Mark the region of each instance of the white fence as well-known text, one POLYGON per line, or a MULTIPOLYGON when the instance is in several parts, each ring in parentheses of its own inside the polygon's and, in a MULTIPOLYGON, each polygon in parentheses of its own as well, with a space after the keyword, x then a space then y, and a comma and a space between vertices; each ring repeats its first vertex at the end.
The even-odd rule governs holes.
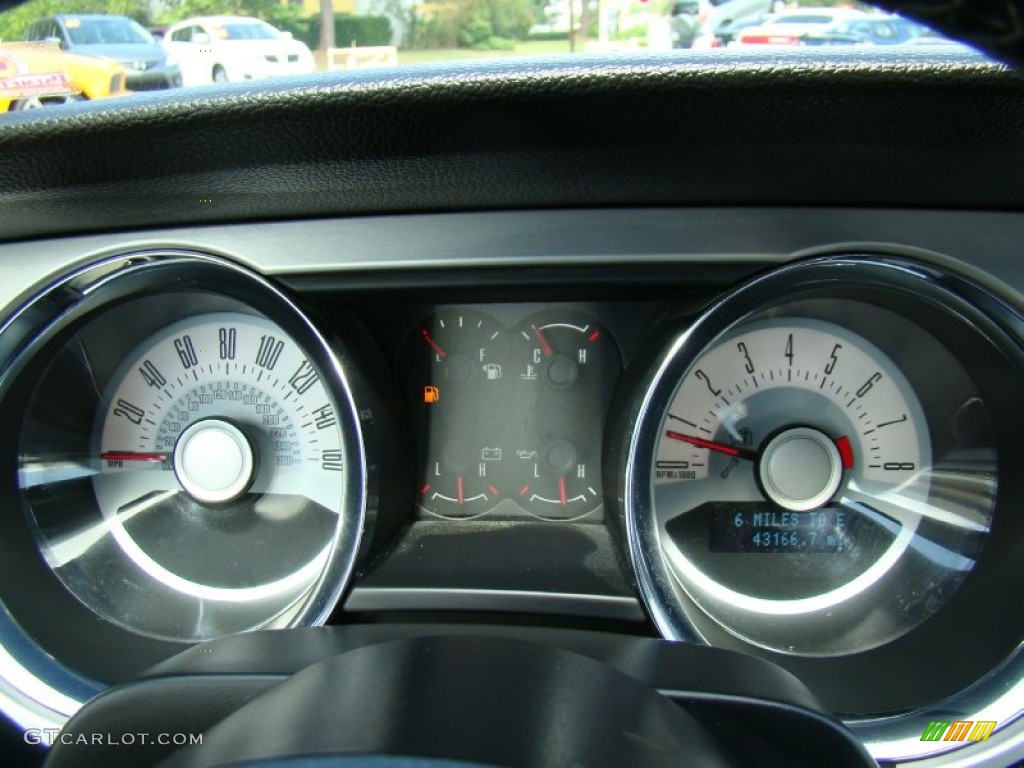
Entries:
POLYGON ((348 70, 372 67, 391 66, 397 65, 397 46, 374 46, 356 47, 344 48, 328 48, 325 62, 327 71, 348 70))

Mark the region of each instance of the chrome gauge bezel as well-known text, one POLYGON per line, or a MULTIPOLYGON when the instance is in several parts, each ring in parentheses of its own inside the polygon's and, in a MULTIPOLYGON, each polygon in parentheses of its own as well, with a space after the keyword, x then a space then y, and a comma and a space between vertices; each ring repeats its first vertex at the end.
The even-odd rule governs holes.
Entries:
MULTIPOLYGON (((280 626, 312 626, 324 623, 337 605, 374 528, 378 489, 367 445, 376 439, 374 420, 380 418, 377 399, 363 380, 347 349, 329 339, 291 299, 260 276, 221 257, 183 250, 164 249, 115 255, 90 264, 51 282, 7 318, 0 330, 0 404, 26 403, 51 354, 80 328, 122 305, 173 294, 207 302, 213 311, 235 311, 268 318, 299 343, 303 352, 323 375, 324 384, 335 403, 346 465, 339 478, 339 497, 344 499, 344 522, 334 529, 332 549, 319 576, 300 600, 280 616, 280 626)), ((14 584, 0 584, 9 598, 0 608, 0 709, 24 727, 59 727, 83 702, 106 686, 188 647, 189 643, 151 638, 99 618, 66 591, 61 604, 34 610, 28 597, 17 598, 14 584), (79 616, 78 628, 93 635, 68 638, 64 646, 54 649, 57 634, 71 634, 67 611, 79 616), (118 652, 101 661, 104 648, 117 647, 118 652)), ((0 463, 16 462, 22 413, 9 411, 5 417, 11 427, 5 445, 0 446, 0 463)), ((20 491, 12 488, 7 494, 7 508, 22 515, 20 491)), ((21 550, 33 534, 26 520, 18 545, 21 550)), ((47 589, 56 596, 62 587, 51 572, 47 589)), ((32 566, 37 578, 45 580, 42 560, 32 566)), ((40 557, 38 553, 24 553, 23 558, 40 557)))
MULTIPOLYGON (((948 269, 899 257, 871 255, 840 255, 817 257, 783 266, 752 280, 706 308, 696 319, 680 317, 668 322, 670 341, 650 359, 641 390, 625 411, 626 435, 619 454, 620 517, 639 592, 656 627, 669 640, 718 644, 769 658, 792 671, 820 695, 844 680, 847 685, 859 685, 865 670, 874 670, 876 679, 901 673, 889 646, 834 658, 790 657, 752 644, 713 627, 706 616, 676 587, 675 578, 663 556, 654 505, 653 470, 662 419, 675 395, 677 385, 703 351, 747 319, 806 297, 843 296, 860 287, 874 297, 889 295, 947 319, 949 323, 984 338, 1005 361, 1010 386, 1024 384, 1024 323, 1019 309, 948 269)), ((991 719, 1012 731, 1024 711, 1019 694, 1024 686, 1018 646, 1022 636, 1014 622, 1012 631, 985 650, 986 667, 974 666, 972 676, 962 675, 955 686, 925 686, 916 700, 909 694, 901 706, 883 707, 873 712, 832 706, 854 728, 877 759, 912 760, 936 755, 964 746, 955 742, 921 742, 920 736, 930 714, 948 719, 991 719)), ((991 533, 978 561, 985 566, 987 583, 1000 582, 993 569, 1012 567, 1006 541, 990 546, 991 533)), ((908 652, 927 653, 928 648, 917 639, 939 626, 930 618, 908 633, 900 648, 908 651, 906 663, 920 667, 925 663, 908 652)), ((1024 484, 1008 476, 1005 489, 1001 482, 996 509, 1008 499, 1024 499, 1024 484)), ((1004 467, 1005 430, 997 442, 999 466, 1004 467)), ((969 619, 960 638, 961 644, 971 635, 969 619)), ((1024 583, 1024 573, 1012 568, 1017 584, 1024 583)))

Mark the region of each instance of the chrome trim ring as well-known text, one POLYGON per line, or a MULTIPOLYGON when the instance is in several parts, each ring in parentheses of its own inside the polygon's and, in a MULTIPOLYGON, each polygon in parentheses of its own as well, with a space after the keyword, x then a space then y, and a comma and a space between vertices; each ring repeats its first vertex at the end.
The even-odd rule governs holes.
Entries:
MULTIPOLYGON (((1024 372, 1024 309, 964 278, 936 266, 899 257, 838 255, 812 258, 786 265, 752 280, 706 308, 697 319, 675 334, 663 352, 653 361, 644 379, 645 388, 626 415, 628 427, 619 467, 621 487, 620 514, 638 589, 650 616, 662 636, 673 641, 711 643, 692 613, 698 609, 684 603, 676 593, 675 579, 663 555, 653 501, 653 475, 655 451, 662 419, 674 396, 677 384, 685 370, 714 340, 755 312, 786 300, 779 294, 798 282, 808 269, 824 284, 834 280, 836 284, 866 268, 877 277, 888 273, 905 288, 917 284, 932 294, 954 297, 977 316, 987 318, 989 330, 1014 349, 1015 371, 1024 372)), ((1024 646, 1012 652, 980 679, 956 694, 892 717, 849 716, 845 719, 875 759, 917 765, 944 765, 956 755, 974 761, 985 759, 990 742, 922 741, 922 729, 932 720, 996 720, 999 725, 990 739, 992 755, 1019 754, 1024 745, 1024 646)))
MULTIPOLYGON (((224 299, 249 308, 280 323, 301 345, 302 350, 324 375, 324 384, 334 401, 347 465, 338 485, 339 498, 344 499, 344 521, 335 527, 325 565, 307 592, 266 626, 311 626, 323 624, 339 602, 351 576, 366 533, 374 523, 364 437, 365 424, 372 415, 369 409, 359 410, 358 381, 347 367, 345 351, 334 346, 291 299, 262 277, 225 259, 192 251, 163 249, 126 253, 100 260, 53 280, 9 315, 0 329, 0 401, 7 399, 15 387, 24 387, 18 376, 63 335, 119 302, 140 296, 146 290, 180 290, 211 291, 206 285, 217 285, 224 299)), ((84 702, 105 688, 108 682, 82 672, 38 643, 23 627, 18 615, 7 604, 0 606, 0 710, 22 728, 60 728, 84 702)), ((185 649, 187 643, 167 643, 165 656, 185 649)), ((126 640, 135 636, 127 629, 116 628, 126 640)), ((20 430, 15 429, 9 439, 17 440, 20 430)), ((141 637, 138 642, 154 642, 141 637)))

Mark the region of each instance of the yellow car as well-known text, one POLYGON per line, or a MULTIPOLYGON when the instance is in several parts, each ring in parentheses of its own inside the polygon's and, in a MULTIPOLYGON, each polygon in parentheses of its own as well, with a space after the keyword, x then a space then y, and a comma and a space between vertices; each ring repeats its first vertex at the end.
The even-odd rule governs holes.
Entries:
POLYGON ((95 99, 124 94, 126 71, 123 65, 100 59, 62 52, 57 46, 50 43, 11 43, 0 45, 0 113, 17 110, 36 108, 86 99, 95 99))

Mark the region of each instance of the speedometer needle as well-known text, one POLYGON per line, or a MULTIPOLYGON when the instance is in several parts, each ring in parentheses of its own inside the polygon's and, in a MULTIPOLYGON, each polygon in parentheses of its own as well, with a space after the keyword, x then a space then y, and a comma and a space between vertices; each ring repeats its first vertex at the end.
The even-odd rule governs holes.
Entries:
POLYGON ((670 430, 665 433, 669 438, 699 447, 718 452, 734 457, 747 460, 755 460, 757 457, 757 452, 752 450, 740 448, 710 441, 700 438, 683 434, 670 430))
POLYGON ((163 462, 167 460, 166 454, 152 453, 146 453, 123 451, 112 451, 110 452, 101 453, 100 459, 106 461, 130 461, 153 462, 163 462))

